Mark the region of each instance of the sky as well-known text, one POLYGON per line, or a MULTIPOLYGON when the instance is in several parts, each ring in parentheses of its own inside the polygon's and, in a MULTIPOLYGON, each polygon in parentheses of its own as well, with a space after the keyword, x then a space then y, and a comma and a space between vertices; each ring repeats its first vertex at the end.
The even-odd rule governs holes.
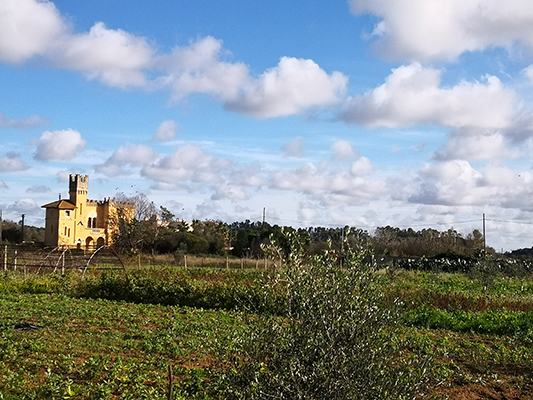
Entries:
POLYGON ((370 232, 387 225, 403 228, 455 230, 465 235, 475 229, 482 231, 485 214, 486 242, 499 251, 533 246, 533 5, 530 0, 291 0, 157 0, 0 0, 0 207, 4 218, 18 221, 24 213, 26 224, 44 226, 44 204, 68 197, 68 174, 89 175, 89 198, 97 200, 121 194, 128 196, 142 194, 185 220, 261 221, 264 210, 267 223, 299 227, 352 225, 370 232))

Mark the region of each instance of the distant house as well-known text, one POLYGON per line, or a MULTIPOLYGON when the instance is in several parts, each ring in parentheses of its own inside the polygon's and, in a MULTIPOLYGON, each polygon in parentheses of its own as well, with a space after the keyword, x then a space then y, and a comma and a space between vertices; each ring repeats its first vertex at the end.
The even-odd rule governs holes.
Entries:
POLYGON ((111 245, 114 231, 117 227, 118 210, 123 210, 125 218, 133 218, 135 208, 134 203, 120 202, 113 198, 105 198, 101 201, 87 199, 89 179, 88 175, 83 176, 77 175, 69 175, 69 200, 61 199, 41 206, 46 209, 45 232, 45 246, 81 248, 91 250, 104 245, 111 245))

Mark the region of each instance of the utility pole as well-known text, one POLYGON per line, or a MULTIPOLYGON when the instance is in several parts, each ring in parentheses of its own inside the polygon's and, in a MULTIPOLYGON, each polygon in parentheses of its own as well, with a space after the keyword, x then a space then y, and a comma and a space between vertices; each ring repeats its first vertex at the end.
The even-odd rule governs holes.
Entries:
POLYGON ((486 250, 486 244, 485 227, 485 213, 483 213, 483 236, 484 250, 486 250))
POLYGON ((24 243, 24 224, 25 214, 22 214, 22 218, 21 223, 22 227, 21 231, 22 239, 22 243, 24 243))
POLYGON ((2 232, 3 222, 2 215, 2 211, 0 208, 0 243, 2 243, 2 232))
POLYGON ((263 208, 263 215, 262 226, 263 230, 265 226, 265 214, 266 210, 264 206, 263 208))

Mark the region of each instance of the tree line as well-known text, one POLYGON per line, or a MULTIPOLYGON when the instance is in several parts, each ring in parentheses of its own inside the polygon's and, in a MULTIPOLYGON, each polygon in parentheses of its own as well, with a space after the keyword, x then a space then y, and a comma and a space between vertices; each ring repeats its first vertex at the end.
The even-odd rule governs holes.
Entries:
POLYGON ((189 223, 177 218, 171 211, 164 207, 158 208, 143 195, 134 197, 136 209, 134 218, 121 218, 119 212, 113 243, 118 251, 134 253, 139 252, 158 254, 169 253, 224 255, 251 258, 264 258, 262 247, 273 239, 283 248, 284 232, 290 231, 298 235, 308 254, 312 255, 321 254, 324 250, 331 249, 341 255, 345 243, 359 243, 363 240, 372 247, 376 256, 422 256, 431 257, 450 256, 473 257, 479 255, 484 249, 484 241, 479 229, 465 235, 453 229, 442 231, 432 229, 424 229, 416 231, 411 228, 404 229, 388 226, 378 228, 372 233, 351 226, 337 227, 320 227, 296 228, 269 224, 268 222, 246 220, 229 224, 218 220, 194 220, 189 223))
MULTIPOLYGON (((475 257, 484 249, 483 237, 478 229, 464 235, 452 229, 441 231, 433 229, 424 229, 416 231, 411 228, 403 229, 389 226, 379 227, 372 233, 351 226, 337 227, 322 227, 294 228, 258 221, 244 221, 229 223, 217 220, 195 220, 187 222, 176 217, 171 211, 164 207, 158 207, 143 194, 134 197, 118 196, 118 200, 135 203, 135 213, 132 218, 125 210, 119 209, 111 223, 114 248, 122 253, 142 253, 163 254, 174 253, 204 255, 231 256, 242 258, 263 258, 263 245, 268 244, 272 238, 283 247, 284 232, 293 232, 297 234, 309 255, 321 254, 324 250, 331 249, 341 255, 345 241, 358 242, 362 239, 372 247, 376 256, 406 257, 421 256, 431 257, 448 256, 475 257)), ((21 224, 5 219, 2 224, 2 241, 9 243, 19 243, 23 241, 21 224)), ((24 226, 24 242, 44 243, 44 227, 24 226)))

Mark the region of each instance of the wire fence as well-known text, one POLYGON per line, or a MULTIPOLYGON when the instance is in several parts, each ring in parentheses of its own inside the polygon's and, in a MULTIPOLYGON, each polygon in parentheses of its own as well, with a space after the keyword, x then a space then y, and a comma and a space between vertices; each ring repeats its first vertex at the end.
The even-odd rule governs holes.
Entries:
POLYGON ((64 274, 69 270, 77 270, 85 272, 89 269, 93 271, 118 270, 127 268, 131 269, 155 266, 163 266, 189 268, 244 269, 265 269, 279 267, 281 263, 266 258, 258 259, 243 258, 198 256, 182 254, 174 254, 158 255, 140 254, 133 256, 118 255, 112 248, 104 247, 97 248, 90 252, 73 248, 40 248, 24 245, 1 245, 0 250, 0 271, 23 271, 27 273, 41 273, 60 272, 64 274))

